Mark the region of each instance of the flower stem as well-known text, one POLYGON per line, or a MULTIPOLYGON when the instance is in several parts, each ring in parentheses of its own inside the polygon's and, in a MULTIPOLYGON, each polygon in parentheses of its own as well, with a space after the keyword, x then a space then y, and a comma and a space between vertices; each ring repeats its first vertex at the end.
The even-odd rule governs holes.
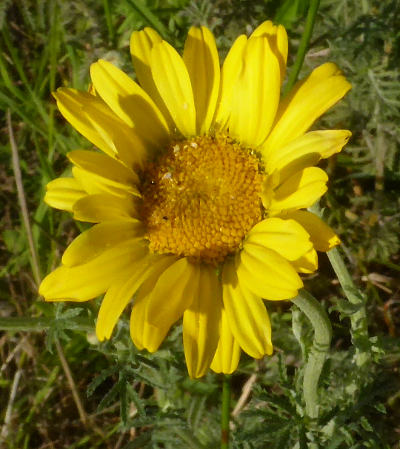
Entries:
POLYGON ((114 44, 114 30, 112 22, 112 18, 110 4, 109 0, 103 0, 104 13, 106 20, 108 35, 109 44, 112 45, 114 44))
MULTIPOLYGON (((367 314, 365 304, 365 298, 355 285, 351 275, 348 270, 338 248, 334 248, 326 253, 340 283, 344 293, 348 300, 355 308, 355 312, 350 315, 352 341, 355 346, 355 362, 358 367, 364 367, 370 360, 370 354, 365 343, 368 338, 368 325, 367 314)), ((318 204, 314 204, 309 210, 315 214, 322 218, 322 212, 318 204)))
POLYGON ((283 96, 286 96, 293 86, 296 81, 302 66, 310 39, 312 34, 317 12, 319 7, 320 0, 310 0, 310 4, 306 20, 305 28, 303 33, 301 39, 297 52, 295 61, 293 65, 289 74, 288 80, 284 89, 283 96))
POLYGON ((223 374, 222 391, 222 398, 221 421, 221 449, 229 449, 229 432, 230 410, 231 384, 231 376, 223 374))
POLYGON ((31 265, 35 283, 39 286, 41 279, 39 260, 34 240, 27 204, 21 173, 19 153, 13 131, 10 108, 7 111, 7 124, 9 135, 9 139, 12 155, 12 165, 14 173, 19 203, 21 211, 22 219, 27 237, 31 258, 31 265))
POLYGON ((357 366, 361 367, 367 364, 370 359, 370 353, 362 350, 363 345, 362 340, 368 339, 368 327, 367 316, 364 297, 356 287, 349 272, 339 251, 338 248, 334 248, 327 253, 327 254, 333 269, 349 302, 358 309, 350 315, 351 329, 353 344, 355 343, 355 361, 357 366))
POLYGON ((304 290, 300 290, 298 296, 291 301, 305 314, 310 321, 314 329, 314 341, 307 360, 304 373, 303 384, 303 392, 306 405, 306 412, 309 417, 314 419, 318 417, 318 383, 327 354, 329 350, 332 334, 332 330, 330 321, 324 309, 321 305, 311 294, 304 290))

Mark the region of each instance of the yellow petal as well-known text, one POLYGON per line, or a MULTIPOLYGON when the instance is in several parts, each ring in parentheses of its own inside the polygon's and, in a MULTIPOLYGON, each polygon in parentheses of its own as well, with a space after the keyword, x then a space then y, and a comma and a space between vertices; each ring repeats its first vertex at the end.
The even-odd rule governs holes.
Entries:
POLYGON ((138 220, 131 219, 127 220, 110 221, 94 225, 89 230, 85 231, 75 238, 65 251, 62 258, 63 265, 71 267, 71 266, 80 265, 86 263, 112 247, 124 241, 131 241, 135 239, 143 239, 143 225, 138 220))
POLYGON ((183 59, 188 71, 192 87, 196 112, 197 133, 203 135, 209 131, 213 118, 219 91, 220 77, 220 69, 218 52, 213 34, 207 28, 203 27, 191 27, 184 46, 183 59))
POLYGON ((291 93, 280 103, 273 129, 271 133, 263 146, 263 153, 266 154, 277 149, 306 132, 313 123, 318 118, 344 96, 351 86, 335 65, 331 63, 327 63, 314 70, 309 77, 304 80, 297 83, 291 93))
POLYGON ((312 243, 309 235, 301 225, 294 220, 286 220, 279 218, 268 218, 256 224, 247 235, 246 242, 256 244, 271 249, 275 251, 286 259, 292 261, 297 259, 312 249, 312 243))
POLYGON ((273 24, 271 20, 265 20, 264 22, 260 23, 256 29, 251 33, 250 38, 263 36, 265 37, 274 36, 276 33, 276 29, 277 27, 273 24))
MULTIPOLYGON (((60 88, 53 95, 57 102, 57 106, 62 114, 71 125, 92 143, 107 154, 115 157, 116 149, 111 137, 105 132, 103 136, 98 133, 90 119, 91 116, 104 119, 104 124, 114 123, 114 125, 118 123, 118 119, 113 119, 102 100, 86 92, 81 92, 74 89, 60 88)), ((105 131, 111 126, 105 125, 105 131)))
POLYGON ((132 60, 136 75, 143 89, 152 97, 152 90, 155 86, 151 82, 152 78, 150 65, 151 61, 151 50, 155 44, 162 42, 162 39, 158 33, 153 29, 149 27, 146 27, 142 30, 133 32, 130 39, 130 49, 132 60), (150 92, 148 88, 148 87, 150 87, 150 92))
POLYGON ((46 193, 44 199, 45 203, 54 208, 71 212, 75 202, 87 195, 86 193, 76 179, 72 178, 57 178, 47 184, 46 189, 46 193))
POLYGON ((314 248, 310 250, 310 251, 295 261, 291 262, 292 266, 294 267, 297 272, 307 274, 315 272, 318 268, 318 255, 314 248))
POLYGON ((246 47, 244 56, 244 65, 234 88, 232 110, 229 122, 229 134, 244 144, 254 148, 260 145, 265 139, 269 132, 275 117, 280 97, 280 69, 278 59, 271 49, 267 38, 258 37, 249 40, 246 47))
POLYGON ((118 161, 106 155, 91 151, 80 150, 76 150, 67 154, 67 156, 72 163, 78 167, 88 172, 101 183, 110 187, 111 192, 121 190, 126 193, 130 193, 136 195, 140 194, 135 186, 138 182, 138 177, 135 172, 134 172, 118 161))
POLYGON ((210 367, 214 372, 219 373, 230 374, 236 370, 240 359, 241 350, 239 344, 234 338, 229 325, 227 315, 225 309, 222 308, 220 331, 220 337, 214 357, 210 367))
POLYGON ((170 323, 160 322, 160 326, 158 327, 150 323, 148 319, 148 312, 149 298, 154 287, 158 279, 166 269, 168 269, 177 259, 171 256, 160 256, 153 264, 149 266, 147 278, 142 285, 135 299, 131 314, 130 325, 130 332, 133 343, 141 350, 145 348, 150 352, 155 352, 169 331, 170 323))
POLYGON ((126 74, 111 63, 104 60, 100 60, 96 63, 92 64, 90 69, 91 77, 96 91, 114 112, 129 126, 135 129, 142 140, 156 149, 163 146, 168 140, 168 127, 163 116, 153 101, 145 91, 126 74))
POLYGON ((116 280, 107 291, 102 302, 100 307, 96 324, 96 334, 99 341, 110 338, 114 328, 120 316, 127 305, 131 301, 132 297, 149 274, 149 265, 154 262, 154 257, 145 255, 142 259, 137 260, 129 269, 125 276, 116 280))
POLYGON ((288 52, 288 38, 286 30, 282 25, 278 25, 276 37, 276 42, 279 58, 278 56, 280 66, 281 76, 281 83, 283 83, 285 77, 288 52))
POLYGON ((265 299, 274 300, 280 300, 289 299, 295 297, 298 291, 303 285, 302 281, 290 263, 283 257, 273 250, 246 242, 243 249, 240 254, 240 261, 237 268, 238 283, 246 287, 255 294, 265 299))
POLYGON ((61 266, 44 278, 40 286, 39 293, 48 301, 86 301, 96 297, 106 291, 123 270, 127 269, 136 260, 142 258, 146 251, 145 247, 139 244, 135 241, 127 241, 106 251, 86 264, 70 267, 61 266))
POLYGON ((142 31, 134 31, 131 36, 130 43, 130 49, 133 65, 138 79, 141 86, 149 95, 158 107, 160 111, 163 115, 171 130, 173 130, 173 122, 168 110, 158 91, 153 79, 151 71, 151 51, 154 45, 159 43, 163 40, 158 33, 153 29, 149 27, 145 27, 142 31))
POLYGON ((323 130, 321 131, 312 131, 293 140, 284 146, 267 154, 265 160, 265 168, 268 174, 274 171, 279 171, 279 177, 281 182, 305 167, 315 165, 322 158, 327 158, 340 151, 347 142, 351 135, 351 132, 347 130, 323 130))
POLYGON ((326 184, 328 180, 328 177, 324 171, 316 167, 308 167, 296 173, 289 178, 280 186, 275 190, 275 194, 269 206, 269 214, 276 214, 282 211, 287 210, 289 211, 309 207, 312 205, 326 192, 327 188, 326 184))
POLYGON ((181 317, 183 313, 191 304, 194 298, 198 293, 198 279, 200 271, 199 266, 189 262, 187 258, 181 258, 163 272, 159 278, 149 298, 148 311, 148 319, 151 324, 160 327, 160 322, 169 327, 181 317))
POLYGON ((133 197, 120 197, 110 194, 95 194, 91 195, 88 195, 74 203, 73 210, 75 220, 85 221, 93 223, 98 223, 98 222, 136 217, 136 210, 133 197))
POLYGON ((181 57, 171 45, 164 41, 153 46, 151 57, 151 69, 154 80, 158 90, 170 113, 179 131, 186 137, 192 136, 196 135, 196 113, 192 88, 190 78, 186 67, 181 57))
MULTIPOLYGON (((108 194, 112 193, 117 196, 121 196, 115 191, 112 192, 104 186, 104 183, 99 182, 98 177, 91 176, 91 173, 78 167, 74 166, 72 168, 72 174, 74 178, 77 182, 81 186, 85 193, 90 195, 107 193, 108 194)), ((126 192, 125 194, 123 196, 126 196, 126 192)))
POLYGON ((190 307, 185 310, 183 317, 183 337, 185 357, 189 375, 192 378, 198 378, 205 375, 213 359, 219 340, 219 330, 222 305, 221 298, 221 287, 214 267, 206 266, 200 266, 199 288, 190 307))
POLYGON ((267 354, 272 354, 271 329, 270 321, 264 304, 261 298, 253 294, 241 284, 238 281, 233 262, 224 264, 223 279, 223 301, 229 324, 234 337, 244 351, 254 358, 260 358, 267 354))
POLYGON ((92 83, 89 83, 89 85, 87 91, 90 94, 94 96, 96 96, 96 94, 97 96, 96 91, 92 83))
POLYGON ((340 244, 340 239, 330 227, 326 223, 313 213, 306 211, 298 210, 288 214, 287 217, 297 221, 301 224, 308 233, 315 249, 319 251, 327 252, 334 247, 340 244))
POLYGON ((81 168, 103 177, 110 179, 117 183, 127 186, 138 183, 139 179, 136 173, 131 169, 127 167, 119 161, 108 156, 94 151, 78 150, 74 150, 67 154, 68 159, 75 165, 81 168))
POLYGON ((240 35, 234 42, 225 59, 221 73, 221 78, 218 101, 214 120, 218 128, 222 130, 227 126, 228 121, 232 108, 234 88, 242 68, 243 62, 243 53, 247 43, 247 37, 244 35, 240 35))
POLYGON ((269 38, 275 36, 277 27, 275 26, 271 20, 267 20, 263 22, 256 28, 255 29, 250 36, 250 38, 259 37, 265 37, 269 38))
POLYGON ((113 195, 117 197, 125 197, 133 195, 137 197, 141 195, 135 187, 129 187, 122 184, 118 184, 108 179, 76 166, 72 166, 72 173, 74 177, 86 192, 88 195, 101 194, 113 195))
POLYGON ((61 113, 70 123, 73 127, 97 147, 110 156, 119 158, 130 166, 141 163, 146 153, 145 147, 135 132, 114 114, 100 98, 85 92, 78 91, 74 89, 60 88, 53 95, 57 101, 57 105, 61 113))
POLYGON ((285 29, 282 25, 274 26, 271 21, 265 21, 257 27, 251 35, 250 39, 254 37, 267 37, 271 47, 273 51, 277 56, 279 62, 281 78, 281 85, 283 81, 285 76, 288 51, 288 39, 287 34, 285 29))

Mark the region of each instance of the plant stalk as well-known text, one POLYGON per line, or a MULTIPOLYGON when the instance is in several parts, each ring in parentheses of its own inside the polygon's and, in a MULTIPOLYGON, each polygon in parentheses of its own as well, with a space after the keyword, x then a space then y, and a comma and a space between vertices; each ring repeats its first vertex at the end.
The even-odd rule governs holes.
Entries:
POLYGON ((297 297, 291 301, 305 314, 312 324, 314 331, 314 336, 313 345, 309 353, 305 368, 303 382, 303 392, 306 405, 306 412, 309 417, 314 419, 318 417, 318 383, 326 357, 329 351, 332 335, 332 330, 330 321, 324 309, 318 301, 308 292, 303 289, 301 289, 297 297))
POLYGON ((362 350, 362 340, 368 339, 368 323, 364 297, 355 285, 341 255, 338 248, 334 248, 327 253, 330 262, 340 283, 345 295, 350 303, 357 306, 357 310, 350 316, 352 340, 353 340, 353 344, 359 340, 361 344, 356 344, 355 361, 357 366, 361 367, 367 364, 370 359, 370 354, 366 351, 362 350))
POLYGON ((229 449, 229 432, 230 410, 231 384, 231 376, 224 374, 222 384, 222 398, 221 421, 221 449, 229 449))
POLYGON ((305 28, 303 33, 301 39, 297 52, 294 64, 291 68, 288 79, 284 89, 283 96, 285 96, 289 93, 297 79, 300 71, 303 64, 308 45, 310 41, 316 17, 320 2, 320 0, 310 0, 310 4, 306 20, 305 28))
MULTIPOLYGON (((369 338, 368 333, 368 323, 364 297, 355 285, 351 275, 348 270, 338 248, 332 248, 327 254, 329 260, 342 288, 345 295, 350 303, 356 306, 357 310, 350 315, 352 341, 355 346, 355 361, 357 366, 361 367, 367 364, 370 360, 370 352, 361 348, 367 347, 363 342, 369 338), (359 342, 361 344, 354 344, 359 342)), ((318 204, 314 204, 309 210, 322 218, 322 213, 318 204)))
POLYGON ((113 28, 111 12, 110 4, 109 0, 103 0, 103 4, 105 17, 107 26, 109 43, 110 45, 114 45, 114 28, 113 28))
POLYGON ((9 140, 12 154, 12 165, 17 189, 18 199, 21 211, 22 218, 26 233, 31 257, 31 265, 34 279, 37 286, 39 286, 41 278, 38 256, 33 237, 32 228, 31 229, 29 214, 23 185, 22 178, 18 148, 15 139, 12 125, 10 109, 7 109, 7 124, 9 136, 9 140))

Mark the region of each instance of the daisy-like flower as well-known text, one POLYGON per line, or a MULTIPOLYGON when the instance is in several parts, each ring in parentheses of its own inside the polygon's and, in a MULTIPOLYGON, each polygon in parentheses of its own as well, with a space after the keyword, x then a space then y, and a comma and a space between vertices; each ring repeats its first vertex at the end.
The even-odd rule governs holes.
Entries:
POLYGON ((325 63, 295 85, 292 92, 280 102, 280 90, 285 73, 288 46, 286 30, 267 21, 260 25, 248 39, 245 35, 238 36, 226 57, 221 69, 214 37, 206 27, 191 27, 184 48, 183 57, 151 28, 132 33, 130 49, 138 83, 108 61, 100 60, 91 66, 92 89, 89 93, 61 87, 54 95, 60 111, 69 123, 101 151, 76 150, 67 155, 73 165, 71 177, 58 178, 48 184, 45 200, 50 206, 72 212, 74 219, 95 224, 75 239, 64 252, 61 265, 43 280, 39 292, 49 301, 86 301, 105 293, 98 315, 96 333, 99 340, 109 339, 122 312, 133 299, 130 326, 132 340, 139 349, 157 350, 173 324, 183 317, 183 343, 189 375, 195 378, 203 376, 210 367, 216 372, 231 373, 237 368, 241 349, 256 359, 272 353, 271 328, 264 300, 287 300, 295 297, 303 284, 299 273, 311 273, 317 269, 317 251, 327 251, 340 242, 335 233, 315 215, 306 210, 326 192, 327 174, 315 166, 320 160, 340 151, 351 134, 346 130, 307 131, 315 120, 345 95, 351 87, 334 63, 325 63))

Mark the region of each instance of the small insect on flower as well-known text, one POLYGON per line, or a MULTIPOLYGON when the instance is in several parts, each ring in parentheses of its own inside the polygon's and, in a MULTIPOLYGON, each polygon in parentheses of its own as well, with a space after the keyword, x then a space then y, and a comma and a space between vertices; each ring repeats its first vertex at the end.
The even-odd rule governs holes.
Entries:
POLYGON ((285 74, 288 46, 286 30, 267 20, 248 37, 240 35, 233 44, 221 68, 214 37, 206 27, 191 27, 181 56, 151 28, 132 33, 130 49, 138 83, 109 62, 100 60, 91 66, 92 91, 88 93, 61 87, 54 95, 61 114, 100 151, 73 150, 68 156, 73 165, 71 178, 57 178, 48 184, 45 200, 50 206, 71 212, 76 220, 95 224, 78 236, 63 253, 62 265, 44 279, 39 290, 47 301, 86 301, 105 293, 98 315, 96 333, 99 340, 109 339, 122 312, 134 297, 130 321, 131 338, 137 347, 152 352, 157 350, 173 324, 183 317, 183 343, 189 376, 202 377, 210 367, 216 372, 231 373, 237 368, 241 349, 256 359, 272 353, 271 328, 264 300, 287 300, 295 297, 303 284, 299 273, 312 273, 318 268, 317 251, 327 251, 340 242, 334 232, 315 215, 306 210, 326 192, 327 174, 315 164, 341 150, 351 135, 348 130, 324 130, 307 132, 315 120, 345 95, 351 87, 334 63, 327 63, 317 68, 305 79, 297 83, 291 93, 280 102, 280 90, 285 74))

